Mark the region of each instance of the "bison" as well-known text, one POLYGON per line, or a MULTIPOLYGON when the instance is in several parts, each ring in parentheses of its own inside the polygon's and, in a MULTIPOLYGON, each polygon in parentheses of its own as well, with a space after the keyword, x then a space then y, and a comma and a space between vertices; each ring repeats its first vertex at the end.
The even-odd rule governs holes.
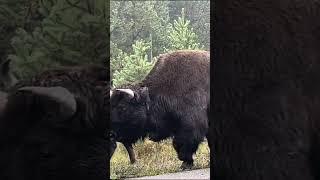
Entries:
POLYGON ((8 93, 1 96, 3 104, 0 110, 0 179, 25 180, 29 179, 38 180, 49 179, 99 179, 103 180, 108 178, 107 171, 108 166, 109 138, 107 130, 107 120, 109 109, 109 93, 107 80, 109 75, 106 68, 96 65, 71 67, 45 71, 28 80, 18 82, 8 93))
POLYGON ((315 0, 304 1, 282 0, 275 1, 267 0, 254 1, 238 0, 221 0, 216 2, 215 6, 218 19, 215 22, 214 34, 215 52, 212 74, 212 108, 210 108, 210 129, 209 142, 214 159, 212 178, 216 180, 309 180, 320 179, 320 115, 319 111, 320 103, 320 54, 319 50, 320 44, 320 23, 314 20, 320 18, 320 2, 315 0))
POLYGON ((209 61, 210 57, 209 52, 193 50, 181 50, 174 52, 160 55, 154 67, 142 82, 131 86, 124 86, 113 90, 111 97, 111 125, 112 129, 116 134, 116 139, 126 145, 129 145, 129 156, 130 154, 130 146, 140 138, 148 136, 152 140, 157 142, 166 138, 173 137, 173 145, 178 155, 178 157, 182 162, 181 169, 191 168, 193 165, 193 160, 192 156, 196 151, 200 143, 207 134, 208 125, 207 112, 209 101, 209 61))

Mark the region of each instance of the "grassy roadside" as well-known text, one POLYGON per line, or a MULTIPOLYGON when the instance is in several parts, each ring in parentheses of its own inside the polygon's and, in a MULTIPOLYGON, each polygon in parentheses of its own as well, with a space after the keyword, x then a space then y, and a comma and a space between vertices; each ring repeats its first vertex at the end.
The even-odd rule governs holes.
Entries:
MULTIPOLYGON (((111 179, 115 179, 132 177, 149 176, 161 174, 165 173, 176 172, 180 171, 179 168, 182 162, 178 158, 176 153, 172 145, 172 140, 167 140, 157 143, 147 140, 144 142, 140 141, 135 144, 134 149, 137 157, 137 161, 134 165, 130 164, 129 158, 127 152, 122 144, 118 143, 118 147, 115 152, 112 158, 110 163, 111 171, 111 179)), ((195 160, 194 164, 196 169, 203 168, 208 168, 210 163, 210 157, 209 148, 207 142, 203 142, 199 147, 198 150, 194 156, 195 160)))

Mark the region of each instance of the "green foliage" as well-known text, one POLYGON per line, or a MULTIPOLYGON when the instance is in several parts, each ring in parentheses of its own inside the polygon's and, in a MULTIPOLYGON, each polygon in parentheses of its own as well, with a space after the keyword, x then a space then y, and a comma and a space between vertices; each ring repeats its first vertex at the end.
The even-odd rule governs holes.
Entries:
POLYGON ((32 34, 28 33, 23 29, 21 28, 16 31, 16 36, 12 38, 11 44, 14 49, 15 54, 8 55, 8 58, 12 60, 13 66, 13 72, 17 72, 18 76, 24 78, 32 75, 37 72, 38 72, 42 69, 46 69, 46 67, 53 66, 53 64, 47 56, 50 52, 50 43, 42 44, 41 42, 45 41, 45 38, 44 38, 40 28, 36 28, 32 34), (48 46, 48 48, 45 47, 48 46))
POLYGON ((182 16, 177 19, 179 20, 174 20, 174 22, 173 27, 169 29, 170 50, 174 50, 191 49, 200 49, 204 46, 200 47, 200 43, 198 41, 198 36, 194 33, 193 28, 190 28, 190 21, 185 19, 184 7, 183 9, 182 7, 181 15, 182 16))
POLYGON ((170 9, 169 5, 173 3, 172 1, 146 1, 142 2, 134 1, 128 1, 124 2, 120 1, 112 1, 111 4, 112 9, 111 14, 111 75, 114 85, 117 86, 129 83, 129 84, 138 82, 144 78, 150 67, 146 59, 153 59, 153 57, 165 52, 184 49, 204 49, 204 46, 200 44, 198 37, 191 25, 185 14, 184 8, 181 9, 180 17, 171 24, 169 15, 170 9), (136 45, 132 46, 139 38, 148 44, 146 48, 138 50, 144 53, 144 57, 136 58, 134 54, 138 54, 136 45))
POLYGON ((8 54, 14 52, 10 44, 11 39, 15 34, 15 29, 19 28, 23 28, 29 32, 33 30, 41 21, 42 17, 37 11, 38 7, 38 0, 0 0, 0 20, 1 24, 0 29, 0 61, 5 60, 8 54))
POLYGON ((72 65, 88 63, 104 63, 107 58, 107 23, 106 10, 107 6, 104 0, 87 1, 65 0, 43 0, 39 2, 39 11, 44 18, 41 22, 40 26, 35 28, 32 32, 28 32, 23 29, 18 29, 15 36, 12 40, 12 45, 14 49, 14 53, 8 57, 14 61, 15 69, 20 76, 24 78, 49 68, 62 65, 72 65))
POLYGON ((117 47, 126 53, 132 53, 132 44, 137 40, 142 39, 150 42, 150 37, 152 37, 152 46, 149 52, 150 56, 156 56, 171 49, 168 32, 172 27, 172 25, 176 19, 181 16, 181 9, 185 8, 185 19, 189 20, 188 29, 193 28, 193 32, 198 35, 197 42, 204 46, 205 50, 209 50, 209 46, 210 14, 209 9, 210 1, 111 1, 111 42, 117 45, 117 47))
POLYGON ((124 52, 116 46, 118 45, 110 41, 110 51, 112 52, 111 55, 110 67, 111 73, 111 79, 113 79, 113 75, 116 71, 120 71, 125 65, 126 61, 125 60, 126 56, 128 56, 128 54, 124 52))
MULTIPOLYGON (((179 37, 182 33, 183 26, 176 25, 174 21, 180 16, 180 9, 185 8, 185 24, 189 21, 188 30, 194 32, 198 37, 195 42, 205 46, 205 49, 209 50, 209 29, 210 25, 209 20, 209 1, 111 1, 110 13, 111 17, 109 23, 109 1, 101 0, 85 0, 81 1, 77 0, 0 0, 0 20, 2 24, 0 27, 0 62, 9 56, 13 60, 15 72, 24 78, 28 77, 38 72, 48 68, 63 65, 73 65, 83 63, 103 63, 109 60, 108 48, 109 36, 108 30, 110 22, 111 40, 111 66, 112 70, 111 75, 116 71, 120 71, 124 67, 125 63, 124 57, 133 54, 132 44, 136 41, 140 39, 150 43, 150 47, 147 51, 149 60, 169 50, 181 49, 186 46, 184 42, 180 42, 179 37), (168 35, 169 30, 172 34, 172 38, 168 35), (173 35, 175 30, 178 34, 173 35)), ((196 44, 189 48, 197 48, 196 44)), ((187 41, 192 43, 192 39, 187 41)))
POLYGON ((209 9, 210 5, 210 1, 208 0, 202 0, 200 1, 170 1, 169 6, 169 10, 170 22, 172 22, 181 16, 181 9, 184 8, 185 10, 185 18, 189 20, 190 21, 190 25, 194 30, 194 31, 198 36, 200 44, 204 45, 204 50, 209 50, 210 46, 210 13, 209 9))
POLYGON ((166 31, 170 24, 169 22, 168 5, 169 1, 111 1, 111 24, 110 28, 111 34, 111 42, 115 43, 121 49, 125 52, 129 54, 133 50, 131 45, 135 43, 136 40, 142 39, 146 40, 150 38, 151 34, 153 40, 152 49, 150 49, 156 57, 159 53, 163 52, 164 48, 168 42, 168 38, 166 34, 166 31))
POLYGON ((115 57, 115 59, 112 59, 113 63, 111 63, 112 66, 121 65, 123 66, 123 68, 115 71, 113 75, 113 83, 115 87, 125 84, 133 84, 138 82, 142 80, 148 73, 152 68, 154 64, 153 61, 149 62, 148 63, 147 50, 150 49, 150 43, 148 43, 142 40, 138 40, 132 46, 133 50, 132 54, 128 55, 124 53, 120 52, 118 57, 115 57), (124 64, 119 63, 119 61, 117 63, 115 61, 118 59, 124 58, 122 59, 124 60, 120 62, 124 62, 124 64))

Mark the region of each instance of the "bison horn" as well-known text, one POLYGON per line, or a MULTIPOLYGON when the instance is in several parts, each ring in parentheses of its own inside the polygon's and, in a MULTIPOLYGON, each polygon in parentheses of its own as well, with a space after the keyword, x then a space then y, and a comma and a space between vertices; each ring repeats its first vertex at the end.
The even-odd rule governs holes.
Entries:
POLYGON ((133 98, 134 96, 134 92, 130 89, 116 89, 116 90, 126 93, 131 97, 129 98, 133 98))
POLYGON ((46 97, 56 102, 60 108, 61 106, 60 110, 59 115, 63 116, 63 118, 67 118, 72 116, 72 115, 76 113, 77 102, 73 94, 65 88, 57 86, 55 87, 42 87, 29 86, 18 89, 18 91, 20 91, 31 92, 32 94, 44 97, 46 97))

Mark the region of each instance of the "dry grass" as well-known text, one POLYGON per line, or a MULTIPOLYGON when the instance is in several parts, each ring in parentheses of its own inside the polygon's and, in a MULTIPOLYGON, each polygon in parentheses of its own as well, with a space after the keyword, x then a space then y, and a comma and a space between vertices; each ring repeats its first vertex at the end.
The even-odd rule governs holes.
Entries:
MULTIPOLYGON (((111 160, 111 179, 115 179, 132 177, 136 177, 156 175, 165 173, 181 171, 179 168, 182 162, 178 158, 176 153, 172 145, 172 140, 165 140, 160 143, 156 143, 149 140, 147 140, 144 142, 140 141, 135 144, 134 148, 137 158, 137 162, 134 164, 130 164, 129 158, 127 152, 122 144, 118 143, 118 147, 113 156, 111 160)), ((209 148, 207 142, 203 142, 199 147, 198 150, 194 156, 195 160, 194 164, 196 169, 201 168, 208 168, 210 163, 210 157, 209 148)))

